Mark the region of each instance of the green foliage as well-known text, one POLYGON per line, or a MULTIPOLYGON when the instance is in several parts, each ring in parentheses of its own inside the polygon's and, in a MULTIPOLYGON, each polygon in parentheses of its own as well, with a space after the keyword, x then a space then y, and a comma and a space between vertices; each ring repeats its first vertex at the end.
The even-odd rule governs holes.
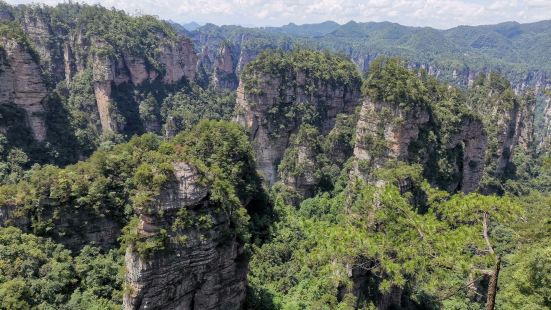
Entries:
MULTIPOLYGON (((0 21, 0 37, 8 39, 14 40, 23 47, 23 49, 27 51, 35 61, 39 62, 39 58, 38 54, 31 43, 28 37, 23 30, 20 24, 16 22, 12 21, 0 21)), ((2 46, 0 46, 0 59, 5 58, 5 52, 2 46)), ((1 9, 5 8, 0 8, 1 9)))
POLYGON ((182 146, 181 153, 195 164, 196 158, 201 160, 197 165, 199 169, 209 176, 209 182, 212 186, 211 199, 217 200, 225 207, 235 207, 240 205, 239 201, 258 193, 260 189, 260 183, 255 171, 253 151, 247 136, 242 128, 237 124, 221 121, 201 121, 198 125, 176 137, 174 141, 182 146))
MULTIPOLYGON (((234 26, 221 26, 207 25, 200 28, 194 33, 198 36, 207 36, 212 39, 208 41, 209 46, 215 42, 227 40, 238 46, 244 36, 247 38, 241 47, 255 54, 267 48, 289 50, 297 48, 310 48, 341 53, 350 58, 357 59, 359 65, 365 69, 364 61, 373 59, 379 56, 399 57, 416 64, 426 64, 438 69, 440 78, 448 80, 456 80, 455 76, 459 74, 459 78, 467 77, 467 71, 500 71, 516 84, 522 82, 529 70, 540 71, 550 71, 551 63, 544 52, 549 47, 549 21, 526 24, 510 23, 473 27, 461 26, 446 30, 438 30, 429 28, 409 27, 387 22, 376 23, 372 22, 362 23, 352 21, 342 25, 313 24, 309 25, 289 25, 281 27, 249 28, 234 26)), ((461 82, 467 84, 466 80, 461 82)))
MULTIPOLYGON (((272 240, 255 250, 250 266, 250 304, 257 304, 268 299, 273 305, 267 309, 287 309, 302 308, 331 309, 353 307, 370 307, 395 288, 401 288, 409 302, 408 309, 425 308, 480 309, 482 305, 471 299, 467 283, 471 277, 480 277, 482 271, 492 267, 494 257, 487 249, 487 244, 483 236, 483 214, 488 213, 492 225, 502 225, 520 218, 521 207, 510 199, 475 194, 449 196, 429 187, 422 178, 420 167, 410 167, 404 165, 382 169, 376 173, 378 179, 387 181, 387 185, 379 186, 367 185, 362 182, 349 183, 345 189, 332 197, 324 193, 303 201, 298 209, 287 205, 277 196, 273 199, 279 202, 276 208, 281 220, 277 224, 272 240), (411 204, 409 194, 402 195, 396 186, 388 183, 393 178, 401 185, 407 180, 422 184, 429 208, 423 211, 411 204), (361 287, 361 294, 352 295, 353 287, 361 287)), ((495 229, 490 232, 490 242, 497 248, 499 234, 495 229)))
POLYGON ((196 167, 202 176, 201 184, 209 186, 209 198, 217 212, 225 212, 232 222, 227 233, 238 237, 243 243, 250 239, 250 225, 260 225, 256 222, 250 223, 252 213, 257 219, 264 211, 260 200, 262 189, 254 168, 252 149, 244 130, 236 124, 220 121, 204 121, 171 140, 163 141, 152 133, 133 138, 130 142, 95 152, 90 159, 62 169, 52 166, 35 167, 30 171, 27 179, 16 184, 0 186, 0 207, 15 211, 6 215, 7 225, 17 222, 17 215, 28 218, 34 234, 23 234, 15 228, 0 228, 0 284, 0 294, 10 308, 34 307, 40 304, 56 307, 63 305, 69 309, 95 308, 118 308, 122 295, 122 253, 114 249, 106 252, 88 245, 78 249, 79 254, 73 258, 68 250, 40 236, 49 236, 61 242, 67 237, 77 236, 81 226, 61 225, 71 217, 85 215, 88 221, 107 219, 124 226, 120 242, 123 249, 130 245, 144 258, 168 249, 172 239, 185 244, 187 232, 193 231, 207 234, 214 224, 212 216, 199 210, 181 210, 173 214, 164 213, 157 215, 176 218, 172 226, 163 228, 153 236, 138 235, 138 214, 152 214, 162 189, 174 179, 173 163, 184 161, 196 167))
POLYGON ((83 309, 95 304, 107 305, 112 309, 119 307, 121 300, 122 275, 119 271, 122 267, 122 257, 113 251, 103 255, 98 249, 88 246, 73 260, 69 252, 61 245, 53 243, 51 240, 24 233, 13 227, 2 227, 0 231, 0 295, 1 302, 0 309, 59 308, 65 305, 70 309, 83 309), (79 290, 73 291, 76 286, 82 289, 83 293, 79 290))
POLYGON ((501 309, 545 309, 551 307, 551 247, 540 244, 537 244, 525 249, 508 257, 507 264, 511 267, 505 268, 500 277, 500 286, 501 290, 497 300, 497 306, 501 309))
POLYGON ((93 81, 92 70, 85 70, 74 77, 69 84, 68 88, 69 96, 66 103, 66 106, 70 116, 70 120, 72 128, 80 147, 78 148, 85 154, 90 154, 98 146, 101 133, 101 126, 99 113, 97 109, 96 99, 93 88, 93 81))
POLYGON ((323 94, 319 93, 327 86, 335 90, 339 89, 345 93, 359 89, 361 82, 361 77, 352 62, 340 56, 329 53, 323 53, 304 49, 300 49, 287 53, 280 51, 265 51, 247 65, 241 77, 246 92, 253 95, 263 95, 261 87, 270 79, 278 80, 278 97, 267 112, 267 119, 269 131, 272 136, 278 137, 290 127, 298 124, 307 124, 320 127, 327 113, 326 102, 320 98, 323 94), (295 90, 298 86, 309 98, 297 98, 298 94, 289 97, 289 90, 295 90))
POLYGON ((509 81, 494 72, 486 75, 482 74, 475 80, 473 89, 469 94, 468 105, 472 110, 476 111, 483 121, 488 138, 488 145, 486 153, 486 167, 482 182, 481 187, 499 192, 503 192, 503 184, 504 179, 511 178, 510 167, 503 168, 499 167, 504 162, 508 162, 512 155, 512 150, 507 148, 507 143, 510 143, 514 134, 509 127, 509 123, 514 116, 512 114, 522 108, 523 103, 520 98, 514 92, 509 81))
POLYGON ((72 262, 70 252, 55 244, 50 241, 22 233, 17 228, 0 228, 0 246, 1 250, 0 259, 0 299, 3 300, 2 304, 6 309, 15 308, 26 308, 35 307, 41 304, 53 306, 64 302, 72 284, 74 284, 74 271, 71 266, 72 262))
POLYGON ((362 88, 364 95, 369 96, 372 100, 393 103, 406 110, 410 110, 416 107, 421 107, 427 105, 429 100, 428 90, 421 80, 412 71, 407 69, 404 62, 396 58, 389 58, 379 57, 371 63, 368 76, 362 88))
POLYGON ((93 5, 70 3, 63 3, 55 7, 43 6, 21 6, 14 9, 17 21, 23 14, 31 14, 43 16, 51 24, 53 32, 65 34, 81 32, 88 41, 94 38, 103 42, 94 47, 91 52, 100 56, 121 56, 123 51, 129 52, 137 56, 145 56, 150 65, 160 69, 159 65, 155 60, 157 51, 163 43, 169 42, 177 36, 168 23, 164 22, 153 16, 148 15, 132 17, 124 12, 113 9, 109 10, 98 5, 93 5))
MULTIPOLYGON (((225 122, 205 121, 192 129, 181 134, 171 141, 163 141, 152 133, 133 138, 129 143, 114 146, 110 151, 98 151, 87 161, 61 169, 51 166, 38 167, 30 171, 28 180, 9 186, 0 187, 0 205, 13 207, 24 217, 29 217, 34 234, 52 236, 56 240, 63 240, 67 235, 78 236, 80 228, 78 223, 61 228, 58 224, 73 216, 85 215, 90 218, 106 218, 124 227, 129 222, 135 212, 149 213, 155 205, 163 187, 173 179, 173 162, 184 161, 196 166, 205 178, 203 182, 208 183, 210 188, 210 199, 231 215, 235 230, 246 240, 248 220, 246 212, 242 210, 243 202, 254 196, 258 197, 261 187, 255 172, 251 146, 245 133, 238 125, 225 122)), ((142 240, 144 252, 162 248, 167 239, 164 233, 153 239, 142 240)), ((126 243, 130 243, 136 239, 129 237, 126 243)), ((130 233, 136 229, 129 228, 125 230, 130 233)))
POLYGON ((261 74, 266 74, 282 78, 288 78, 299 73, 303 73, 306 77, 306 84, 302 86, 308 91, 318 83, 328 84, 334 86, 339 86, 352 87, 356 85, 360 82, 360 78, 352 62, 345 58, 335 54, 318 52, 306 49, 301 49, 286 53, 280 51, 271 51, 263 52, 249 64, 243 73, 243 78, 245 82, 245 89, 249 90, 253 88, 254 80, 261 74))
POLYGON ((309 193, 303 193, 309 195, 319 191, 331 191, 335 186, 341 173, 341 170, 347 159, 352 155, 353 125, 350 123, 356 119, 354 116, 347 116, 343 114, 339 114, 334 128, 328 135, 323 136, 316 127, 306 124, 302 124, 296 134, 291 135, 289 147, 286 150, 282 159, 278 167, 278 172, 285 183, 293 183, 300 186, 301 180, 313 178, 315 184, 305 185, 311 188, 309 193))
POLYGON ((104 255, 99 248, 86 245, 74 259, 74 267, 76 275, 80 280, 79 288, 81 289, 84 295, 89 294, 106 300, 110 300, 113 304, 119 304, 122 297, 121 291, 124 272, 123 263, 123 256, 115 250, 111 250, 104 255))
POLYGON ((160 113, 165 124, 165 130, 177 132, 182 130, 189 129, 203 119, 220 120, 230 120, 233 113, 236 98, 234 91, 226 94, 220 93, 212 89, 204 89, 193 83, 190 89, 178 91, 166 97, 163 101, 160 109, 160 113))

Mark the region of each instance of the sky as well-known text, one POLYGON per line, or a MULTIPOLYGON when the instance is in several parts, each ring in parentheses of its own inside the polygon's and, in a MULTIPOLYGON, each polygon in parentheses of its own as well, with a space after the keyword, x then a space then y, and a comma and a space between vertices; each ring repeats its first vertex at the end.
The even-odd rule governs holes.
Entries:
MULTIPOLYGON (((124 10, 133 15, 149 14, 181 23, 196 22, 203 23, 210 22, 218 25, 233 24, 248 26, 279 26, 292 22, 296 24, 314 23, 332 20, 342 24, 352 20, 359 22, 379 21, 389 21, 411 26, 428 26, 436 28, 445 29, 461 25, 470 25, 493 24, 506 21, 517 21, 523 23, 551 19, 551 0, 382 0, 221 0, 79 0, 79 2, 98 3, 109 8, 113 7, 124 10)), ((6 0, 11 4, 31 3, 38 2, 52 5, 65 1, 55 0, 6 0)))

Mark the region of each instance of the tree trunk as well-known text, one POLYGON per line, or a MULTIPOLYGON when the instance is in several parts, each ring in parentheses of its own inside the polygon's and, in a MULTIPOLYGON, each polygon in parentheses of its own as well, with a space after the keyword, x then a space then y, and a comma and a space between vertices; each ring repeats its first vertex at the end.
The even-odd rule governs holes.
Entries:
POLYGON ((398 306, 398 308, 401 304, 402 289, 398 286, 392 285, 389 292, 381 296, 378 305, 378 309, 381 310, 386 310, 392 307, 393 306, 398 306))
POLYGON ((500 268, 501 259, 499 255, 498 255, 496 259, 496 263, 494 272, 491 277, 488 287, 488 293, 487 297, 486 310, 494 310, 495 306, 495 301, 497 290, 498 279, 500 268))

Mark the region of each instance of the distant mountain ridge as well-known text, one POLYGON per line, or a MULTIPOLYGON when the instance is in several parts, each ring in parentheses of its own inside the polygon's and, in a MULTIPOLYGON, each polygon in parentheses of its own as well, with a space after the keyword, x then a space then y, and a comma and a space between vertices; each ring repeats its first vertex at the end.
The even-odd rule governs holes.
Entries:
POLYGON ((297 25, 292 23, 281 27, 265 27, 249 28, 238 26, 217 26, 208 24, 197 29, 191 33, 198 51, 213 42, 226 40, 232 42, 238 49, 244 39, 248 50, 268 47, 279 48, 304 46, 330 50, 342 53, 350 57, 361 69, 366 70, 368 62, 378 55, 398 56, 420 65, 434 65, 438 67, 453 68, 448 74, 450 79, 456 69, 456 76, 466 69, 477 71, 501 71, 515 84, 521 83, 527 72, 531 72, 527 85, 545 84, 551 70, 551 60, 547 52, 551 47, 551 20, 522 24, 515 22, 507 22, 493 25, 473 26, 460 26, 444 30, 427 27, 411 27, 389 22, 367 22, 363 23, 352 21, 342 25, 332 21, 314 24, 297 25), (539 81, 534 81, 535 72, 544 72, 539 81))

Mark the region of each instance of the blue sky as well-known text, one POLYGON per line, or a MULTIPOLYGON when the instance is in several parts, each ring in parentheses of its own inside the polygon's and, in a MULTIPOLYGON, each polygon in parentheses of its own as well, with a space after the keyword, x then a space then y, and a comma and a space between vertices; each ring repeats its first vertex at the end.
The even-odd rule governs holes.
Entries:
MULTIPOLYGON (((182 23, 196 21, 201 23, 210 22, 217 24, 233 24, 263 26, 271 25, 277 26, 293 22, 297 24, 312 23, 332 20, 342 23, 352 20, 363 22, 372 21, 390 21, 411 26, 429 26, 437 28, 449 28, 459 25, 470 25, 491 24, 505 21, 532 22, 551 18, 551 0, 388 0, 245 0, 231 0, 227 1, 217 0, 85 0, 79 2, 99 3, 107 7, 115 7, 126 11, 131 14, 152 14, 164 19, 169 19, 182 23)), ((6 0, 12 4, 37 2, 36 0, 6 0)), ((43 0, 38 2, 52 4, 63 2, 58 0, 43 0)))

